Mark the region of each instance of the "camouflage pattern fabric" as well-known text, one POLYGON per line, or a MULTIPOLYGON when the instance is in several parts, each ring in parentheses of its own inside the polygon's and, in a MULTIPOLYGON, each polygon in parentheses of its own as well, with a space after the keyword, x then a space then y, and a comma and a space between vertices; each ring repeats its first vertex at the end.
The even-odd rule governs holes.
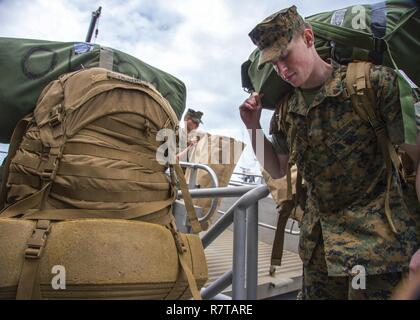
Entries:
MULTIPOLYGON (((390 273, 367 276, 364 283, 365 287, 360 289, 352 287, 353 276, 329 276, 325 258, 325 254, 322 240, 317 243, 310 261, 308 265, 304 268, 304 279, 302 289, 302 299, 311 300, 368 300, 385 300, 390 299, 397 285, 402 278, 402 273, 390 273)), ((317 232, 320 232, 320 224, 316 225, 317 232)), ((356 277, 355 282, 360 285, 356 277)))
POLYGON ((262 51, 259 60, 259 69, 265 63, 271 61, 276 57, 280 57, 282 53, 287 47, 287 46, 292 39, 295 32, 304 26, 304 20, 297 12, 296 6, 292 6, 282 10, 273 14, 266 18, 253 29, 249 34, 249 36, 255 45, 262 51))
MULTIPOLYGON (((355 113, 350 99, 346 93, 345 84, 346 67, 332 61, 333 74, 320 90, 309 107, 306 106, 301 92, 297 88, 289 100, 287 112, 284 120, 278 120, 277 124, 282 132, 273 142, 281 140, 281 136, 285 137, 292 161, 296 163, 308 186, 308 198, 301 228, 300 253, 304 266, 308 265, 316 245, 323 240, 328 276, 348 276, 351 269, 356 265, 364 266, 368 275, 403 272, 408 270, 409 259, 420 246, 420 210, 414 187, 402 182, 403 196, 399 195, 396 186, 398 177, 394 174, 391 196, 392 218, 399 234, 392 233, 384 212, 384 200, 386 188, 386 177, 384 160, 372 127, 355 113), (292 148, 290 144, 291 127, 296 125, 297 131, 292 148), (319 223, 323 235, 315 229, 319 223)), ((404 132, 396 76, 393 70, 380 66, 374 66, 371 71, 371 81, 376 93, 379 114, 386 124, 386 130, 392 144, 398 145, 404 141, 404 132)), ((285 149, 279 147, 274 150, 285 149)))

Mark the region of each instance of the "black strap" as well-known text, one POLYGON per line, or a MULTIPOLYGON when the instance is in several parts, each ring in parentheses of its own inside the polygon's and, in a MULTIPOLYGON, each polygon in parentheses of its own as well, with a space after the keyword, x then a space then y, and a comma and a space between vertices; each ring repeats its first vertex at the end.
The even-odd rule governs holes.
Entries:
POLYGON ((371 10, 371 30, 373 35, 374 41, 374 49, 369 54, 370 57, 375 64, 382 64, 383 60, 383 53, 385 50, 385 45, 382 39, 385 36, 386 32, 387 19, 386 18, 386 2, 380 2, 372 5, 371 10))

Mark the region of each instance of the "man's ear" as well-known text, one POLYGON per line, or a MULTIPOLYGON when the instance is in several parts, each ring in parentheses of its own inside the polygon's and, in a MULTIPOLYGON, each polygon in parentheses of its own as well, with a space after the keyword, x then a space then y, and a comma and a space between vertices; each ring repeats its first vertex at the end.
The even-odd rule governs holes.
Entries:
POLYGON ((305 44, 309 47, 312 47, 310 46, 314 45, 314 37, 313 30, 310 28, 305 28, 303 32, 303 36, 305 44))

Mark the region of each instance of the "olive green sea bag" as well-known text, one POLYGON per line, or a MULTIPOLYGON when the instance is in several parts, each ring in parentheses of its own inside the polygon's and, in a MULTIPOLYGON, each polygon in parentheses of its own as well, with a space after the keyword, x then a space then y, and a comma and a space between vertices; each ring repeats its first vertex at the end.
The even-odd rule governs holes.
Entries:
MULTIPOLYGON (((415 1, 407 0, 385 1, 370 5, 355 5, 342 9, 318 14, 305 18, 311 25, 315 35, 315 47, 322 59, 332 58, 343 65, 355 60, 369 61, 375 64, 382 64, 403 71, 418 87, 420 83, 420 66, 418 62, 418 54, 420 50, 420 39, 418 35, 420 28, 420 11, 415 1)), ((263 108, 274 109, 285 94, 292 90, 291 86, 282 80, 276 73, 270 64, 265 65, 261 70, 258 69, 259 49, 255 49, 247 61, 243 63, 241 72, 242 78, 242 87, 247 91, 256 91, 264 94, 262 100, 263 108)))
POLYGON ((0 121, 0 143, 9 143, 13 130, 20 119, 34 110, 38 98, 45 86, 63 74, 78 70, 95 67, 100 67, 128 75, 137 79, 151 83, 157 91, 169 102, 179 120, 185 108, 186 90, 184 83, 175 77, 144 62, 130 55, 115 49, 104 47, 100 45, 81 42, 62 42, 28 39, 6 38, 0 37, 0 121))

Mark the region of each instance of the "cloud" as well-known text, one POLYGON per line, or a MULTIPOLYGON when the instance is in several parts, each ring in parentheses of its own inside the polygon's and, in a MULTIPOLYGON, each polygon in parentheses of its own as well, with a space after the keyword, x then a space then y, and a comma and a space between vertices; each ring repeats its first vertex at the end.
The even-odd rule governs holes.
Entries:
MULTIPOLYGON (((239 139, 245 139, 248 144, 247 136, 240 132, 245 132, 237 108, 248 95, 241 89, 240 67, 254 48, 247 35, 254 26, 265 17, 282 8, 295 4, 301 14, 305 16, 324 11, 329 11, 357 3, 373 3, 377 0, 343 0, 331 1, 322 0, 315 2, 286 0, 279 2, 268 0, 249 0, 245 1, 227 0, 129 0, 125 1, 115 0, 100 1, 64 0, 2 0, 0 4, 0 36, 28 38, 62 41, 84 41, 91 18, 91 12, 102 6, 102 15, 99 21, 99 33, 96 42, 128 53, 181 79, 187 85, 187 107, 200 108, 204 113, 204 130, 215 131, 229 130, 239 139)), ((271 112, 265 111, 261 121, 267 133, 271 112)))

